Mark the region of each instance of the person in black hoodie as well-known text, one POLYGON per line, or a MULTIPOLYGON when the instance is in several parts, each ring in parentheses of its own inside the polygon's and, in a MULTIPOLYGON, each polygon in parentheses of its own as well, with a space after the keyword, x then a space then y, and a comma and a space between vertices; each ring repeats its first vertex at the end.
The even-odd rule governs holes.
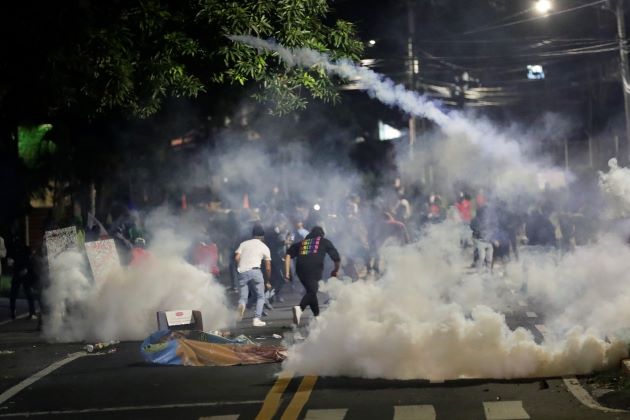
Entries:
POLYGON ((296 325, 299 325, 301 315, 308 305, 316 318, 319 314, 319 308, 317 296, 318 288, 318 283, 322 278, 325 255, 328 254, 334 263, 334 268, 330 275, 335 278, 340 266, 340 257, 338 252, 332 242, 325 238, 324 230, 319 226, 314 226, 304 240, 295 243, 288 250, 285 259, 285 280, 290 281, 290 269, 291 259, 296 259, 296 273, 304 287, 307 290, 299 305, 293 307, 293 320, 296 325))

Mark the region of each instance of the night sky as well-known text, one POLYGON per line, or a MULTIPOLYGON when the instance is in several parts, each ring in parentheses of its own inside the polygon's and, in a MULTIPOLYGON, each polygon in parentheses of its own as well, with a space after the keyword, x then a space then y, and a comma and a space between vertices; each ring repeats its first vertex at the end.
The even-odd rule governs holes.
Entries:
MULTIPOLYGON (((517 116, 526 117, 534 107, 539 111, 542 104, 551 111, 583 113, 584 97, 596 89, 599 93, 595 113, 607 114, 622 103, 618 74, 619 70, 615 14, 603 2, 564 0, 554 1, 551 15, 542 18, 532 9, 533 1, 480 0, 476 1, 431 0, 410 2, 414 5, 415 38, 415 55, 420 60, 417 89, 457 107, 460 103, 451 103, 451 95, 466 72, 472 81, 465 88, 472 88, 474 93, 466 97, 465 104, 469 107, 491 108, 485 111, 513 118, 517 116), (527 79, 528 64, 542 65, 546 76, 544 81, 527 79)), ((376 45, 366 48, 365 57, 377 59, 372 68, 402 82, 406 81, 407 2, 390 0, 382 1, 371 0, 365 1, 339 0, 331 4, 337 15, 356 23, 361 40, 376 40, 376 45)), ((595 123, 604 124, 603 120, 595 123)))

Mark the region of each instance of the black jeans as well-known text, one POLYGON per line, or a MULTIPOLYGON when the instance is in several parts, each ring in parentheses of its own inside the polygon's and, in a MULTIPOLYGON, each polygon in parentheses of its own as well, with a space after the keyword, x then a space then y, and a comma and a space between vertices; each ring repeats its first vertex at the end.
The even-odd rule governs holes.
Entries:
POLYGON ((307 277, 299 277, 302 284, 306 290, 306 294, 305 294, 300 302, 300 307, 303 311, 308 306, 310 306, 314 316, 318 316, 320 312, 319 308, 317 295, 319 278, 307 277))
POLYGON ((35 311, 34 298, 32 291, 32 280, 27 276, 20 276, 19 274, 15 274, 12 278, 11 284, 10 297, 10 308, 11 316, 14 318, 16 314, 16 301, 18 294, 20 285, 22 286, 25 295, 28 301, 29 311, 29 315, 35 315, 35 311))

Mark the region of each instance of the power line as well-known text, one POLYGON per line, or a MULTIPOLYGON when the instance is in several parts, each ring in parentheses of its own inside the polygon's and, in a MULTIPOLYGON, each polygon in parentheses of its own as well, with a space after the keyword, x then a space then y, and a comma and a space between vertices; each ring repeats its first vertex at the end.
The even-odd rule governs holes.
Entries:
POLYGON ((481 39, 473 40, 469 39, 463 40, 451 40, 435 39, 415 40, 415 43, 420 44, 483 44, 487 43, 492 44, 498 43, 529 42, 539 41, 562 42, 599 42, 608 41, 610 38, 551 38, 544 35, 538 36, 510 38, 490 39, 481 39))
POLYGON ((434 56, 433 58, 437 60, 475 60, 492 59, 517 58, 557 57, 560 57, 577 55, 596 54, 614 51, 618 51, 619 47, 615 43, 611 43, 609 47, 605 44, 599 46, 587 47, 583 49, 575 49, 560 51, 541 52, 534 54, 512 54, 508 56, 504 55, 484 56, 477 55, 473 56, 464 56, 460 55, 456 56, 434 56))

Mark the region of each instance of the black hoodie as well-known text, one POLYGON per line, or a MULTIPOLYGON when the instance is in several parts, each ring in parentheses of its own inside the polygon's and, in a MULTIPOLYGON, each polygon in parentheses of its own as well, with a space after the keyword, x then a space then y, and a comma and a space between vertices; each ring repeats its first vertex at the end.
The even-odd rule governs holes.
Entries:
POLYGON ((314 279, 318 280, 322 278, 324 257, 327 253, 334 262, 340 261, 340 257, 338 252, 330 240, 324 238, 324 230, 320 227, 316 225, 310 232, 305 239, 292 245, 286 253, 293 259, 296 259, 296 273, 302 280, 309 279, 314 279))

